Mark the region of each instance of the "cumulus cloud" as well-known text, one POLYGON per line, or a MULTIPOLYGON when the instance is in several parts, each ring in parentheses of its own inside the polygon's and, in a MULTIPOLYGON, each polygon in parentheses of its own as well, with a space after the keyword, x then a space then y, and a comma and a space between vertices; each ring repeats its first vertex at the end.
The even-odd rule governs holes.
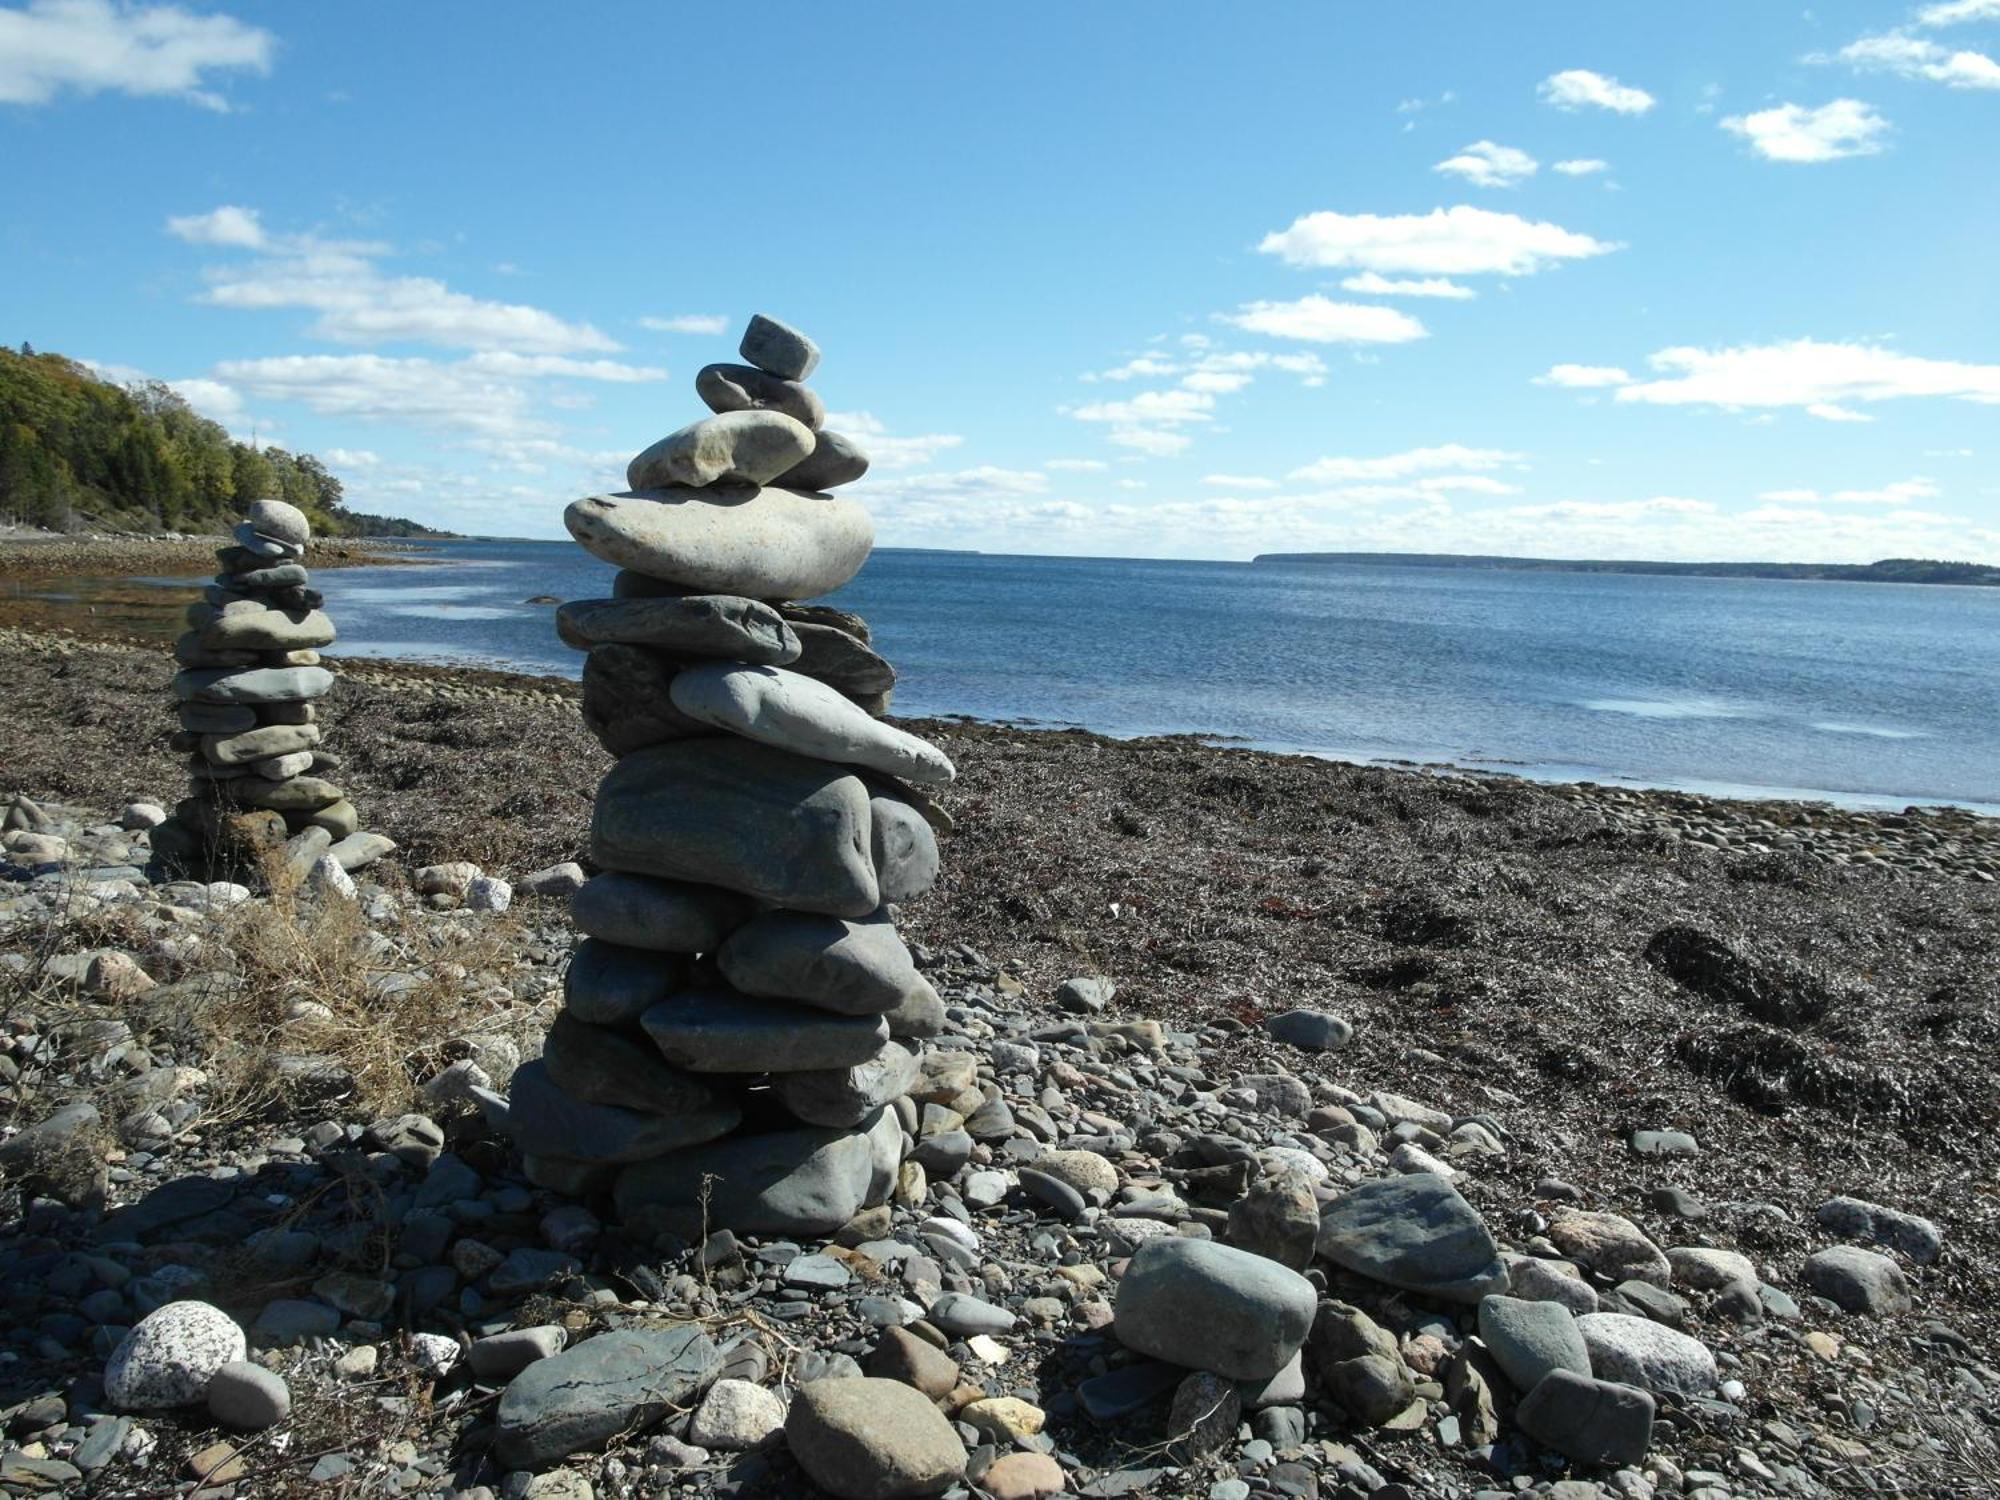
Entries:
POLYGON ((1916 17, 1917 24, 1924 27, 1941 28, 1969 22, 2000 21, 2000 0, 1945 0, 1945 3, 1932 4, 1923 8, 1916 17))
POLYGON ((1574 69, 1555 73, 1544 79, 1538 87, 1538 97, 1560 109, 1571 111, 1591 107, 1629 115, 1643 114, 1653 108, 1657 102, 1653 96, 1641 89, 1624 85, 1617 80, 1590 70, 1574 69))
POLYGON ((931 462, 940 454, 961 445, 964 440, 960 434, 924 434, 900 437, 891 434, 886 425, 869 411, 828 412, 826 427, 856 439, 869 458, 872 469, 897 470, 920 467, 931 462))
POLYGON ((1553 164, 1553 170, 1561 174, 1574 177, 1598 174, 1608 170, 1609 164, 1606 160, 1591 158, 1580 158, 1558 161, 1553 164))
POLYGON ((1622 368, 1607 366, 1593 366, 1571 363, 1556 364, 1543 375, 1535 378, 1534 383, 1568 388, 1587 389, 1622 385, 1630 382, 1631 376, 1622 368))
POLYGON ((1515 186, 1533 176, 1539 165, 1535 158, 1520 149, 1501 145, 1489 140, 1481 140, 1463 148, 1457 154, 1435 165, 1433 171, 1459 177, 1477 186, 1491 188, 1502 188, 1515 186))
POLYGON ((1788 504, 1838 504, 1904 506, 1918 500, 1936 498, 1942 493, 1934 482, 1923 476, 1891 482, 1874 489, 1844 489, 1827 493, 1811 488, 1794 488, 1763 492, 1758 498, 1766 501, 1788 504))
POLYGON ((389 274, 379 264, 390 248, 378 243, 328 240, 313 234, 271 235, 255 210, 228 204, 204 214, 171 217, 167 232, 195 244, 260 252, 262 258, 243 264, 208 268, 202 302, 242 310, 306 309, 319 315, 307 330, 312 336, 347 344, 415 342, 455 348, 547 355, 616 351, 620 346, 589 324, 572 322, 541 308, 474 297, 433 278, 389 274))
POLYGON ((1631 382, 1616 389, 1617 401, 1664 405, 1702 405, 1730 409, 1800 408, 1830 421, 1856 418, 1851 404, 1915 398, 1952 399, 2000 406, 2000 365, 1931 359, 1864 343, 1800 339, 1785 342, 1714 349, 1674 347, 1655 352, 1647 362, 1658 378, 1631 382))
POLYGON ((236 248, 261 249, 267 243, 258 210, 232 205, 222 205, 207 213, 169 217, 166 227, 169 233, 191 244, 236 248))
POLYGON ((1109 465, 1105 461, 1096 459, 1058 458, 1047 460, 1042 466, 1048 470, 1062 472, 1099 472, 1108 469, 1109 465))
POLYGON ((1956 89, 2000 89, 2000 64, 1987 54, 1968 49, 1947 48, 1931 40, 1897 32, 1859 38, 1832 55, 1816 54, 1807 60, 1819 63, 1840 62, 1864 72, 1885 72, 1902 78, 1935 82, 1956 89))
POLYGON ((86 96, 109 92, 141 97, 174 97, 215 111, 227 111, 227 100, 207 85, 209 74, 234 71, 268 74, 277 43, 271 33, 223 14, 198 15, 175 5, 114 5, 108 0, 32 0, 22 9, 0 9, 0 103, 30 105, 45 104, 67 89, 86 96))
POLYGON ((1181 390, 1150 390, 1137 393, 1129 399, 1092 403, 1072 409, 1069 414, 1078 420, 1119 424, 1172 425, 1212 420, 1214 401, 1212 394, 1181 390))
POLYGON ((668 316, 642 316, 637 320, 640 326, 656 332, 712 336, 726 333, 729 321, 725 315, 698 314, 685 314, 668 316))
POLYGON ((1316 293, 1290 302, 1256 301, 1241 305, 1234 314, 1217 314, 1217 320, 1246 331, 1273 337, 1320 343, 1399 343, 1427 337, 1427 330, 1419 320, 1397 309, 1378 305, 1336 302, 1316 293))
POLYGON ((1442 277, 1414 278, 1388 278, 1372 270, 1345 277, 1340 283, 1342 290, 1371 295, 1402 296, 1466 300, 1477 296, 1473 289, 1442 277))
POLYGON ((1528 275, 1574 260, 1606 254, 1621 247, 1547 222, 1530 220, 1511 214, 1461 205, 1420 215, 1345 214, 1326 210, 1302 216, 1286 229, 1265 235, 1258 248, 1294 266, 1449 276, 1481 274, 1528 275))
POLYGON ((1769 160, 1790 163, 1819 163, 1881 152, 1889 124, 1869 103, 1842 97, 1815 108, 1789 103, 1755 113, 1722 118, 1721 127, 1743 138, 1756 153, 1769 160))
POLYGON ((1224 474, 1208 474, 1201 481, 1205 486, 1237 490, 1274 490, 1280 487, 1276 480, 1257 476, 1244 476, 1224 474))
POLYGON ((1367 458, 1326 457, 1290 472, 1288 479, 1314 483, 1398 479, 1443 471, 1487 471, 1520 465, 1526 456, 1513 451, 1472 447, 1453 443, 1367 458))

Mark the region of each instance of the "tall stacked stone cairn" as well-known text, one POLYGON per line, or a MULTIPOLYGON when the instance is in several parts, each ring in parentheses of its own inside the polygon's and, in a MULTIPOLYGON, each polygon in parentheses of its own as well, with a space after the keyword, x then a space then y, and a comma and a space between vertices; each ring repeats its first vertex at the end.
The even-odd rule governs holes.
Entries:
POLYGON ((305 878, 322 858, 330 857, 344 869, 360 868, 394 847, 385 837, 358 832, 358 811, 327 774, 339 770, 339 758, 323 748, 315 704, 335 683, 318 654, 337 634, 303 563, 311 526, 302 511, 280 499, 253 501, 231 544, 217 550, 222 569, 186 615, 189 627, 174 646, 180 670, 173 682, 180 727, 171 743, 189 755, 193 792, 153 834, 155 859, 171 866, 220 875, 273 867, 293 882, 305 878))
POLYGON ((509 1120, 531 1180, 560 1192, 610 1192, 620 1220, 642 1233, 828 1233, 892 1194, 918 1114, 908 1095, 920 1074, 915 1039, 938 1031, 943 1008, 897 932, 895 906, 927 891, 938 871, 933 809, 919 788, 949 782, 954 767, 938 748, 882 722, 895 676, 855 615, 798 602, 842 587, 866 562, 874 535, 864 508, 824 492, 861 476, 868 460, 849 439, 823 428, 825 405, 804 383, 821 356, 803 333, 758 315, 741 342, 742 363, 707 366, 695 386, 714 414, 659 440, 629 464, 630 492, 582 499, 566 508, 565 525, 585 550, 619 568, 610 598, 572 601, 557 612, 562 638, 586 653, 582 714, 617 762, 597 791, 589 847, 597 872, 573 896, 573 920, 585 936, 567 971, 564 1003, 539 1058, 514 1073, 509 1120))

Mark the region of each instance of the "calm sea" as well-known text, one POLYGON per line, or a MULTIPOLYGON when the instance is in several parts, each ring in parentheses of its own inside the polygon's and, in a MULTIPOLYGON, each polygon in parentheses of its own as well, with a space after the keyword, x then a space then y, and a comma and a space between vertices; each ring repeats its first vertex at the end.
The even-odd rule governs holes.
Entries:
MULTIPOLYGON (((1721 793, 1825 797, 1859 806, 1950 801, 2000 813, 2000 589, 1373 567, 1067 559, 881 550, 834 602, 864 615, 901 675, 896 711, 1089 728, 1120 736, 1188 732, 1269 748, 1364 761, 1442 762, 1553 779, 1619 782, 1721 793)), ((455 541, 417 545, 425 565, 322 571, 315 576, 342 633, 336 651, 578 674, 582 658, 556 641, 549 606, 525 602, 538 594, 564 599, 606 595, 612 571, 568 542, 455 541)))

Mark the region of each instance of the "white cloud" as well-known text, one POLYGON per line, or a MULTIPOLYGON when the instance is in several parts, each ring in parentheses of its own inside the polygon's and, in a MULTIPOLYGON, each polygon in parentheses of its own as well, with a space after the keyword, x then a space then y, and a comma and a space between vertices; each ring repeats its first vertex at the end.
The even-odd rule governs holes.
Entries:
POLYGON ((1581 158, 1558 161, 1553 164, 1553 170, 1561 174, 1574 177, 1598 174, 1608 170, 1609 164, 1606 160, 1591 158, 1581 158))
POLYGON ((511 351, 495 350, 475 353, 459 363, 459 368, 474 373, 516 378, 563 377, 617 383, 639 383, 665 380, 669 372, 661 368, 630 365, 614 360, 583 360, 557 355, 516 353, 511 351))
POLYGON ((1068 414, 1078 420, 1119 424, 1169 425, 1211 421, 1215 398, 1207 393, 1176 390, 1151 390, 1138 393, 1128 399, 1094 403, 1071 409, 1068 414))
POLYGON ((1289 264, 1306 268, 1336 268, 1450 276, 1478 274, 1528 275, 1565 262, 1605 254, 1621 247, 1547 222, 1532 221, 1511 214, 1461 205, 1420 215, 1344 214, 1326 210, 1301 217, 1284 231, 1268 233, 1258 247, 1264 253, 1278 255, 1289 264))
POLYGON ((1623 368, 1564 363, 1555 365, 1545 374, 1535 378, 1534 383, 1568 388, 1585 389, 1624 385, 1630 382, 1631 377, 1623 368))
POLYGON ((205 214, 169 217, 166 227, 169 233, 192 244, 254 249, 265 247, 266 237, 257 210, 231 205, 223 205, 205 214))
POLYGON ((107 91, 142 97, 177 97, 215 111, 227 110, 227 101, 205 85, 208 73, 228 70, 269 71, 276 43, 271 33, 223 14, 197 15, 174 5, 114 5, 108 0, 32 0, 22 9, 0 9, 0 103, 31 105, 46 103, 67 88, 88 96, 107 91))
POLYGON ((1917 500, 1936 498, 1942 493, 1935 483, 1923 476, 1889 483, 1873 490, 1849 489, 1825 493, 1807 487, 1763 492, 1758 498, 1766 501, 1790 504, 1845 504, 1903 506, 1917 500))
POLYGON ((346 344, 414 342, 469 349, 547 355, 616 351, 620 346, 587 323, 573 323, 538 307, 475 298, 433 278, 387 275, 377 264, 389 247, 373 243, 328 241, 311 234, 274 236, 266 232, 255 211, 230 204, 205 214, 172 217, 167 231, 197 244, 264 251, 264 257, 241 267, 212 267, 206 272, 209 286, 200 301, 241 310, 308 309, 320 315, 307 331, 314 336, 346 344))
POLYGON ((960 446, 964 440, 959 434, 927 434, 902 437, 892 436, 883 422, 868 411, 828 412, 826 427, 856 439, 867 455, 873 468, 895 470, 914 468, 930 463, 942 452, 960 446))
POLYGON ((1481 140, 1461 149, 1458 154, 1436 164, 1433 171, 1460 177, 1477 186, 1490 188, 1515 186, 1533 176, 1539 165, 1535 158, 1520 149, 1501 145, 1489 140, 1481 140))
POLYGON ((1102 380, 1122 381, 1141 378, 1157 378, 1169 376, 1179 373, 1181 368, 1178 364, 1155 355, 1140 355, 1115 368, 1082 377, 1088 380, 1102 380))
POLYGON ((1568 110, 1593 107, 1630 115, 1642 114, 1653 108, 1657 101, 1645 90, 1620 84, 1616 79, 1586 69, 1573 69, 1555 73, 1542 81, 1538 88, 1539 97, 1558 108, 1568 110))
POLYGON ((1278 482, 1272 479, 1255 476, 1243 476, 1224 474, 1208 474, 1201 480, 1203 484, 1212 487, 1240 490, 1274 490, 1280 487, 1278 482))
POLYGON ((688 314, 669 316, 642 316, 637 320, 640 326, 655 332, 714 336, 726 332, 729 320, 723 315, 688 314))
POLYGON ((531 417, 528 388, 520 382, 429 359, 358 355, 295 355, 227 361, 217 364, 213 375, 224 384, 262 399, 295 401, 320 414, 369 421, 411 425, 430 430, 495 437, 512 437, 545 430, 545 425, 531 417))
POLYGON ((1190 437, 1177 431, 1157 427, 1129 426, 1114 426, 1107 435, 1108 442, 1154 457, 1171 457, 1183 452, 1193 443, 1190 437))
POLYGON ((1715 349, 1672 347, 1650 355, 1648 363, 1660 378, 1626 384, 1616 391, 1617 401, 1667 405, 1705 405, 1728 409, 1797 407, 1833 420, 1851 419, 1850 403, 1926 397, 2000 405, 2000 365, 1929 359, 1862 343, 1799 339, 1786 342, 1715 349))
POLYGON ((1519 465, 1526 455, 1505 450, 1475 448, 1453 443, 1371 458, 1327 457, 1290 472, 1289 479, 1317 483, 1368 480, 1400 479, 1433 471, 1486 471, 1519 465))
POLYGON ((1884 72, 1908 79, 1926 80, 1961 89, 2000 89, 2000 62, 1981 52, 1964 49, 1949 49, 1927 39, 1892 32, 1858 39, 1830 57, 1818 53, 1807 60, 1818 63, 1845 62, 1859 71, 1884 72))
POLYGON ((1769 160, 1792 163, 1817 163, 1877 153, 1882 149, 1881 137, 1890 125, 1869 103, 1844 97, 1813 109, 1790 103, 1746 115, 1725 117, 1720 126, 1743 138, 1760 155, 1769 160))
POLYGON ((1110 466, 1103 460, 1087 459, 1059 458, 1045 461, 1044 468, 1049 470, 1063 472, 1097 472, 1107 470, 1110 466))
POLYGON ((2000 20, 2000 0, 1946 0, 1946 2, 1926 6, 1915 18, 1918 25, 1934 28, 1940 28, 1970 22, 2000 20))
POLYGON ((1364 294, 1468 300, 1477 296, 1473 289, 1442 277, 1414 279, 1391 279, 1372 270, 1345 277, 1340 284, 1343 290, 1364 294))
POLYGON ((1805 410, 1808 415, 1825 421, 1848 423, 1867 423, 1876 420, 1871 415, 1833 403, 1825 402, 1817 402, 1806 405, 1805 410))
POLYGON ((1400 343, 1428 336, 1422 322, 1397 309, 1373 304, 1339 303, 1314 293, 1292 302, 1259 301, 1243 304, 1235 314, 1216 314, 1218 320, 1244 330, 1275 337, 1322 343, 1400 343))
POLYGON ((1186 375, 1181 382, 1182 388, 1190 391, 1213 394, 1232 394, 1250 385, 1254 377, 1247 373, 1236 371, 1209 371, 1197 370, 1186 375))

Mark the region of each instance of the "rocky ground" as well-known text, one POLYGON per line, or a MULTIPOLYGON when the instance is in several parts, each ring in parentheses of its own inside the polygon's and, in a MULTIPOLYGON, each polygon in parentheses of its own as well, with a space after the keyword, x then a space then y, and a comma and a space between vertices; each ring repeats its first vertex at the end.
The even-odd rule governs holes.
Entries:
POLYGON ((4 1078, 0 1488, 10 1493, 612 1496, 814 1494, 800 1466, 855 1495, 965 1464, 959 1492, 1283 1496, 1992 1494, 2000 1491, 2000 1170, 1996 1164, 2000 838, 1990 822, 1927 811, 1892 816, 1368 769, 1202 746, 923 723, 959 765, 943 880, 905 919, 948 1009, 914 1123, 925 1178, 834 1242, 645 1244, 521 1180, 486 1093, 539 1044, 570 942, 556 866, 578 856, 602 753, 579 725, 570 683, 349 663, 324 717, 353 798, 403 852, 360 873, 353 903, 135 882, 149 811, 179 794, 159 650, 0 632, 0 796, 32 796, 0 870, 0 1078, 4 1078), (1577 1447, 1515 1400, 1581 1342, 1595 1371, 1652 1386, 1658 1408, 1645 1457, 1591 1467, 1526 1435, 1577 1447), (1304 1265, 1312 1330, 1294 1372, 1237 1385, 1134 1353, 1224 1365, 1255 1298, 1286 1299, 1279 1261, 1304 1265), (127 1329, 155 1308, 192 1296, 229 1315, 143 1350, 114 1361, 127 1329), (1155 1264, 1162 1238, 1251 1248, 1269 1273, 1217 1277, 1155 1264), (1413 1235, 1423 1292, 1382 1280, 1395 1234, 1413 1235), (1476 1308, 1484 1249, 1495 1238, 1513 1301, 1476 1308), (925 1393, 916 1407, 845 1381, 858 1367, 925 1393))

